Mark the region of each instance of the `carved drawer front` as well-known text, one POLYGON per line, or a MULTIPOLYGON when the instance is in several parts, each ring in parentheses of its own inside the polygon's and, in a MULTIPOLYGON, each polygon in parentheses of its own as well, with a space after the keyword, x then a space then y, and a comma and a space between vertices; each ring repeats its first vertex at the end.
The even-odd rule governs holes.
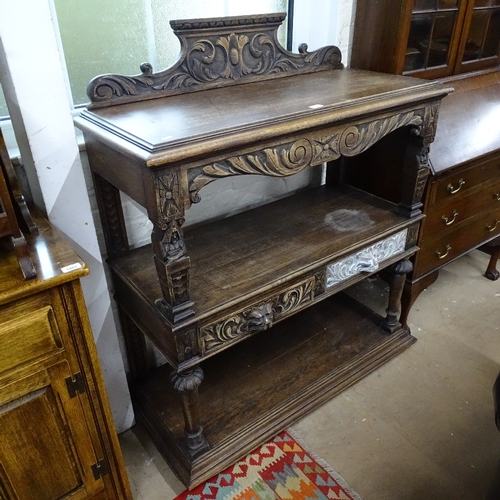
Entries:
POLYGON ((459 197, 450 197, 437 204, 430 206, 422 225, 420 242, 423 242, 441 237, 443 232, 452 231, 455 227, 471 218, 481 214, 492 212, 500 208, 500 182, 485 184, 483 188, 477 192, 468 193, 467 196, 462 195, 459 197))
MULTIPOLYGON (((62 343, 52 307, 47 306, 40 309, 12 316, 9 320, 0 322, 0 376, 10 370, 27 364, 36 359, 45 357, 62 350, 62 343)), ((8 317, 9 310, 2 312, 2 317, 8 317)))
POLYGON ((202 355, 211 354, 255 333, 268 329, 276 322, 298 311, 313 301, 315 294, 315 289, 318 284, 322 284, 323 276, 321 272, 278 294, 237 312, 214 323, 204 326, 200 330, 200 335, 202 350, 202 355))
POLYGON ((446 234, 441 238, 427 242, 426 244, 421 246, 421 250, 417 253, 415 271, 415 277, 419 277, 427 273, 440 267, 466 252, 492 239, 500 234, 500 207, 496 211, 489 213, 483 214, 470 220, 469 222, 457 226, 455 231, 446 234))
POLYGON ((470 192, 485 182, 494 181, 500 178, 500 158, 494 158, 486 161, 464 170, 444 176, 438 179, 434 188, 431 202, 435 203, 445 199, 451 199, 459 197, 470 192))
POLYGON ((357 252, 341 259, 327 266, 326 275, 326 289, 330 288, 346 280, 363 272, 374 272, 378 270, 383 262, 405 250, 408 230, 405 230, 395 234, 357 252))

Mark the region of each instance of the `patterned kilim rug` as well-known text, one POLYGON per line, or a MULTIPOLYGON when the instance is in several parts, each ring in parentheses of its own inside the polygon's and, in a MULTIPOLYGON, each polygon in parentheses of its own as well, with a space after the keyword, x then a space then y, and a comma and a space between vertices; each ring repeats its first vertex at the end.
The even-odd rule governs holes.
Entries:
POLYGON ((328 465, 305 450, 289 431, 284 431, 237 463, 190 491, 185 491, 174 500, 311 500, 317 499, 324 500, 338 499, 347 500, 361 500, 360 496, 351 490, 340 476, 333 471, 328 465))

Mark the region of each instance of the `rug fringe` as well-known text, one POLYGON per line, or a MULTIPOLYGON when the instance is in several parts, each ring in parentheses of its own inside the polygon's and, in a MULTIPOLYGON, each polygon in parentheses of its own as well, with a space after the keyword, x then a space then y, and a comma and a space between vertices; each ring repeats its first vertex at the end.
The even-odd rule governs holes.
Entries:
POLYGON ((297 432, 290 428, 286 429, 286 430, 308 454, 322 466, 335 480, 354 500, 363 500, 363 498, 348 485, 344 478, 337 473, 326 461, 311 451, 309 446, 304 443, 302 439, 297 433, 297 432))

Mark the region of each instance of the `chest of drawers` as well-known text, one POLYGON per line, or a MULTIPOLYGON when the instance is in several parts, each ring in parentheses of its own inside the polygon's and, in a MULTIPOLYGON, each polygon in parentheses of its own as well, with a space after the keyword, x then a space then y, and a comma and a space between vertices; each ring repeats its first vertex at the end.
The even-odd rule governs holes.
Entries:
POLYGON ((426 217, 422 224, 418 244, 421 250, 415 257, 413 272, 409 275, 403 296, 403 308, 402 319, 406 321, 410 308, 420 293, 437 279, 439 271, 444 265, 476 248, 487 250, 492 256, 485 275, 494 281, 499 275, 495 265, 500 252, 498 236, 500 231, 500 70, 472 76, 455 77, 445 81, 456 88, 442 104, 436 136, 430 154, 431 172, 424 196, 424 212, 426 217))

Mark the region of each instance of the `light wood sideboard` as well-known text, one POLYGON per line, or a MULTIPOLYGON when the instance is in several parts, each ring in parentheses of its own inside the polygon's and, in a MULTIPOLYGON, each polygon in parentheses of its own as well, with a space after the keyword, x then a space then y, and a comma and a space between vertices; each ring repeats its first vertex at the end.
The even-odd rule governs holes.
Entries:
MULTIPOLYGON (((422 196, 428 172, 427 151, 434 137, 440 101, 450 91, 442 84, 342 68, 340 51, 334 46, 310 52, 303 46, 297 55, 286 51, 277 43, 276 32, 285 15, 271 14, 259 16, 174 21, 170 23, 181 42, 181 56, 172 68, 156 73, 145 63, 137 76, 105 75, 93 79, 87 90, 92 103, 75 121, 84 132, 100 210, 114 286, 114 296, 120 308, 131 370, 131 387, 136 414, 178 476, 189 487, 202 482, 413 343, 415 339, 398 321, 401 294, 422 219, 422 196), (204 185, 236 175, 286 176, 330 163, 325 184, 232 217, 183 229, 191 204, 202 203, 204 185), (386 136, 402 131, 405 153, 398 182, 399 198, 396 204, 350 186, 336 160, 356 156, 386 136), (340 292, 383 268, 389 270, 391 283, 387 311, 381 316, 340 292), (153 225, 152 245, 130 249, 120 197, 122 191, 145 208, 153 225), (163 367, 150 366, 145 347, 146 336, 167 359, 163 367)), ((375 181, 378 174, 374 167, 369 176, 375 181)))
POLYGON ((36 218, 38 233, 26 236, 29 251, 36 273, 36 278, 25 280, 8 239, 0 239, 0 497, 5 500, 108 499, 129 499, 131 495, 118 441, 108 402, 79 280, 88 273, 88 268, 44 219, 36 218))

